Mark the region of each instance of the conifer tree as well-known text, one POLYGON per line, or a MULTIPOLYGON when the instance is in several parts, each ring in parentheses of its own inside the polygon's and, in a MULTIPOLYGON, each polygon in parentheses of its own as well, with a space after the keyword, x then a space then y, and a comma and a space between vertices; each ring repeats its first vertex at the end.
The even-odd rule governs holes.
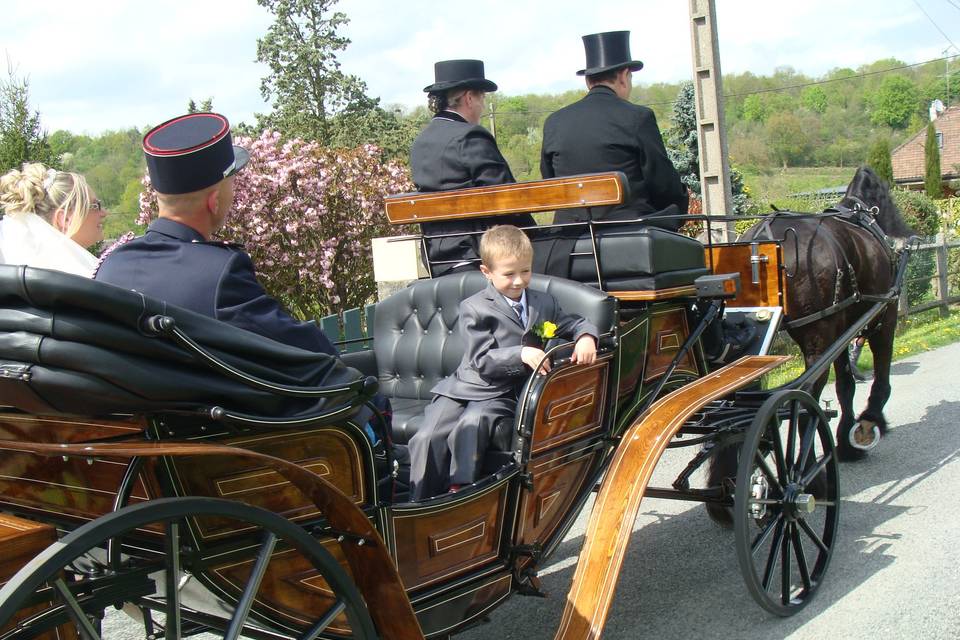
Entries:
POLYGON ((891 154, 889 142, 886 138, 882 137, 877 139, 871 147, 867 158, 866 163, 879 177, 886 181, 888 185, 893 185, 894 181, 891 154))
POLYGON ((12 66, 8 66, 8 78, 0 81, 0 173, 4 173, 10 169, 19 167, 26 162, 40 162, 50 165, 54 160, 46 131, 42 129, 39 111, 31 111, 29 103, 29 84, 27 80, 18 78, 12 66))
POLYGON ((940 152, 935 128, 932 121, 927 125, 925 147, 925 190, 927 195, 933 199, 938 199, 943 197, 940 156, 940 152))

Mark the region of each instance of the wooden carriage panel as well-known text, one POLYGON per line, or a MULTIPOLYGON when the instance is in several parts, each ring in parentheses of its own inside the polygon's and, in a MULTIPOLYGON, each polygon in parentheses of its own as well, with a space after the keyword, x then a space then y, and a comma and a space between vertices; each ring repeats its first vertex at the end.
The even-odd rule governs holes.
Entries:
POLYGON ((571 507, 583 490, 593 489, 585 487, 589 469, 603 452, 594 446, 580 446, 575 445, 538 456, 530 461, 527 468, 532 475, 532 490, 521 490, 517 531, 515 537, 517 544, 530 545, 536 542, 545 543, 556 530, 565 516, 569 515, 571 507))
MULTIPOLYGON (((689 335, 686 307, 675 306, 652 309, 650 316, 650 329, 647 344, 647 362, 644 374, 644 382, 649 382, 665 372, 689 335)), ((675 372, 698 375, 698 370, 692 350, 687 352, 678 364, 675 372)))
MULTIPOLYGON (((0 451, 0 504, 46 517, 80 522, 94 519, 112 511, 117 491, 129 463, 125 460, 102 458, 49 458, 12 450, 0 451)), ((0 413, 0 439, 22 442, 55 443, 71 443, 130 438, 141 439, 144 426, 140 421, 89 420, 70 418, 33 416, 22 414, 0 413)), ((134 486, 130 504, 150 499, 158 495, 151 464, 147 464, 134 486)))
POLYGON ((532 456, 560 445, 585 437, 602 429, 605 412, 609 373, 612 356, 608 355, 597 359, 594 364, 587 367, 568 367, 551 376, 540 393, 537 405, 537 412, 531 432, 530 447, 532 456))
POLYGON ((482 616, 510 595, 512 588, 512 578, 510 574, 499 573, 487 577, 452 594, 444 594, 440 599, 421 606, 414 604, 419 622, 425 636, 433 636, 446 633, 461 624, 482 616), (454 620, 457 624, 450 624, 454 620))
POLYGON ((635 391, 642 377, 646 360, 646 349, 647 343, 646 332, 650 322, 647 317, 633 319, 620 325, 619 332, 619 354, 618 365, 619 369, 618 384, 618 403, 633 397, 635 391))
POLYGON ((620 173, 612 172, 457 190, 442 192, 400 194, 385 199, 385 211, 392 224, 405 224, 527 212, 552 211, 557 209, 614 205, 622 202, 624 191, 624 176, 620 173))
POLYGON ((390 516, 393 551, 401 578, 409 591, 464 573, 496 559, 500 550, 509 483, 503 482, 477 495, 440 505, 391 510, 390 516))
POLYGON ((749 243, 718 245, 705 247, 707 264, 712 266, 714 274, 740 273, 741 291, 737 297, 727 302, 728 306, 742 307, 765 306, 783 306, 785 315, 789 313, 786 307, 785 284, 781 245, 776 242, 762 242, 758 244, 759 264, 759 283, 752 283, 751 248, 749 243))
MULTIPOLYGON (((295 520, 318 515, 318 510, 311 500, 276 471, 263 467, 255 461, 226 456, 214 456, 201 459, 173 458, 167 461, 177 492, 182 495, 209 496, 240 501, 272 511, 288 519, 295 520)), ((338 428, 326 427, 305 431, 284 431, 218 439, 217 443, 254 451, 297 463, 327 480, 358 504, 365 503, 368 493, 360 447, 348 434, 338 428)), ((240 533, 232 522, 214 518, 202 518, 197 521, 198 534, 207 540, 240 533)))
MULTIPOLYGON (((53 526, 0 513, 0 546, 4 550, 0 557, 0 588, 19 570, 57 539, 56 531, 53 526)), ((77 638, 75 627, 71 625, 65 625, 39 636, 39 640, 72 640, 77 638)), ((46 608, 45 604, 40 604, 35 607, 22 610, 15 615, 6 625, 0 626, 0 635, 13 628, 17 622, 46 608)))
MULTIPOLYGON (((267 617, 276 622, 302 627, 313 624, 316 620, 316 612, 326 611, 334 604, 335 596, 327 583, 305 556, 295 549, 279 548, 273 554, 262 581, 253 612, 267 617)), ((242 559, 210 565, 207 576, 226 597, 235 602, 239 597, 247 583, 256 558, 252 551, 242 559)), ((319 543, 335 558, 352 578, 352 573, 339 544, 332 538, 319 543)), ((327 630, 337 633, 348 634, 350 629, 346 616, 341 613, 327 630)))

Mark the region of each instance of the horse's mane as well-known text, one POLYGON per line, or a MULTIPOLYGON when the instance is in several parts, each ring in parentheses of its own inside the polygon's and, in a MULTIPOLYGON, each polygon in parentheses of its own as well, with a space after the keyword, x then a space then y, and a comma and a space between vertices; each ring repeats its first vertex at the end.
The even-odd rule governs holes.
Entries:
POLYGON ((851 209, 860 202, 870 207, 876 206, 878 210, 876 218, 880 226, 888 236, 904 238, 914 235, 914 231, 907 226, 898 207, 891 197, 889 186, 870 168, 866 166, 860 166, 848 187, 845 195, 840 204, 851 209))

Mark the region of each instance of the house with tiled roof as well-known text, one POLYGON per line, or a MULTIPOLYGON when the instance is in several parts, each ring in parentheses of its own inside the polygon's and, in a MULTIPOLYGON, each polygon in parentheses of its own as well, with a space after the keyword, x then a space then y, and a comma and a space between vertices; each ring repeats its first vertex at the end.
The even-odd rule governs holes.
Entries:
MULTIPOLYGON (((894 180, 898 185, 909 188, 923 188, 925 172, 925 160, 924 153, 927 129, 925 127, 892 151, 891 156, 894 180)), ((941 112, 933 122, 941 155, 941 174, 943 181, 960 179, 960 105, 954 105, 941 112)))

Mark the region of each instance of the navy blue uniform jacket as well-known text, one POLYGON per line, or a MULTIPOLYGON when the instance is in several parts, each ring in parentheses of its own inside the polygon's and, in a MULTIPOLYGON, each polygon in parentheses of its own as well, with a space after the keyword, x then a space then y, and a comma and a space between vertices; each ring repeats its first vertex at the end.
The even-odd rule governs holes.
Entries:
POLYGON ((138 291, 146 295, 228 323, 283 343, 316 352, 338 355, 337 349, 315 323, 297 321, 284 310, 277 300, 269 296, 258 281, 249 255, 239 246, 221 242, 207 242, 195 229, 171 220, 160 218, 151 223, 144 235, 118 247, 102 262, 95 275, 96 280, 138 291))

